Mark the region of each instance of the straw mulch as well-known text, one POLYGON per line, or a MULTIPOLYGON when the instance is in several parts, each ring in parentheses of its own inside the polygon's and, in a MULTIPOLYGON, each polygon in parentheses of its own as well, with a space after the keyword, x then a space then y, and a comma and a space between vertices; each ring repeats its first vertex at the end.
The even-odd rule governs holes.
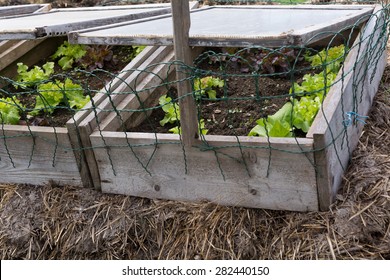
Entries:
POLYGON ((0 258, 5 259, 390 259, 390 100, 390 66, 385 71, 380 90, 375 99, 368 121, 343 182, 343 188, 329 212, 319 213, 297 213, 219 206, 209 203, 185 203, 144 199, 115 195, 107 195, 91 190, 68 187, 47 186, 39 187, 1 185, 0 219, 0 258))

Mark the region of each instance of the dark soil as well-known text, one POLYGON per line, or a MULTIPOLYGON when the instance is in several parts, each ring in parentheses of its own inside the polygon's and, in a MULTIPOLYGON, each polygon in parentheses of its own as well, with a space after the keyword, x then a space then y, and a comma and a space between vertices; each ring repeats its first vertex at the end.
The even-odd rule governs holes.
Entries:
MULTIPOLYGON (((104 64, 104 68, 92 70, 75 69, 67 71, 62 70, 56 62, 54 72, 53 79, 63 80, 66 78, 70 78, 73 82, 82 86, 84 90, 85 95, 91 98, 111 80, 120 73, 123 68, 131 61, 131 57, 128 55, 132 53, 131 46, 112 46, 113 58, 110 62, 104 64)), ((47 114, 43 112, 36 116, 28 116, 28 110, 27 110, 21 114, 21 118, 20 125, 42 126, 61 127, 65 126, 66 122, 72 118, 77 111, 77 109, 73 109, 60 105, 54 112, 53 114, 47 114)), ((23 93, 16 89, 11 85, 4 88, 4 92, 8 92, 12 94, 17 93, 21 104, 27 108, 34 108, 35 102, 36 91, 31 89, 23 93)), ((41 66, 47 62, 51 61, 50 56, 46 59, 36 65, 41 66)))
MULTIPOLYGON (((291 76, 274 74, 269 76, 262 74, 258 77, 254 77, 250 74, 244 75, 237 67, 229 66, 222 72, 218 63, 211 64, 205 60, 195 67, 202 71, 212 71, 214 77, 218 77, 225 80, 225 88, 217 90, 217 100, 210 100, 205 97, 198 104, 199 118, 205 120, 205 127, 210 135, 225 135, 246 136, 255 125, 257 120, 275 113, 289 100, 289 91, 292 85, 292 81, 291 76)), ((164 113, 162 109, 155 109, 149 118, 144 123, 137 127, 128 130, 132 132, 141 132, 170 133, 169 130, 179 124, 166 124, 163 128, 159 123, 164 117, 164 113)), ((300 83, 302 76, 308 72, 298 71, 294 75, 294 80, 300 83)), ((304 69, 308 67, 307 62, 301 61, 296 69, 304 69)), ((175 89, 168 93, 175 101, 177 97, 175 89)), ((298 136, 301 136, 298 130, 298 136)))

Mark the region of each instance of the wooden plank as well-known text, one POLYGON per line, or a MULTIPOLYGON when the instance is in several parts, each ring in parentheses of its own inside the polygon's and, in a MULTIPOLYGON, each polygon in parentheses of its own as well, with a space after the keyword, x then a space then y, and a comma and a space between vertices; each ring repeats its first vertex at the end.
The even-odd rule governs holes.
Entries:
MULTIPOLYGON (((51 54, 55 52, 59 46, 63 43, 66 38, 64 37, 57 37, 53 38, 42 39, 38 40, 39 44, 18 59, 17 62, 22 62, 30 67, 31 66, 46 58, 51 54)), ((17 68, 16 63, 14 63, 5 68, 0 71, 0 76, 12 78, 17 75, 17 68)), ((0 87, 3 87, 5 85, 2 83, 0 83, 0 87)))
POLYGON ((51 182, 60 185, 67 185, 78 186, 82 183, 80 176, 71 147, 66 128, 31 127, 21 126, 6 125, 0 129, 0 181, 3 183, 15 183, 39 185, 47 184, 51 182))
POLYGON ((133 87, 135 83, 149 74, 148 72, 141 72, 136 69, 146 69, 150 64, 158 63, 166 54, 170 52, 169 48, 163 47, 147 47, 134 59, 125 67, 119 76, 108 83, 93 99, 93 103, 91 102, 85 106, 83 110, 77 113, 72 119, 67 122, 67 126, 72 145, 73 145, 77 161, 80 168, 85 187, 93 187, 100 190, 100 179, 93 151, 92 152, 89 136, 92 132, 99 124, 102 119, 109 113, 109 108, 116 106, 127 96, 123 92, 128 91, 128 87, 133 87))
POLYGON ((94 130, 99 123, 104 118, 127 96, 124 93, 131 91, 135 86, 137 82, 141 81, 150 74, 146 71, 142 71, 142 69, 147 69, 152 64, 159 63, 171 50, 166 47, 147 47, 148 51, 140 54, 138 59, 132 61, 128 66, 124 74, 116 79, 114 79, 112 84, 110 83, 100 91, 99 95, 102 99, 100 103, 94 106, 89 105, 92 109, 95 108, 92 113, 87 115, 80 124, 80 127, 90 122, 94 130))
POLYGON ((116 91, 119 86, 127 79, 130 74, 130 70, 142 64, 148 57, 154 53, 157 47, 147 47, 122 70, 118 77, 109 82, 109 83, 94 96, 93 101, 89 102, 83 109, 75 114, 73 118, 68 121, 66 125, 80 172, 84 187, 95 187, 98 189, 100 185, 100 179, 98 173, 94 172, 98 168, 89 168, 89 166, 94 166, 94 157, 93 152, 89 149, 83 149, 83 147, 91 147, 89 137, 96 125, 95 115, 93 112, 93 108, 100 106, 102 102, 106 100, 107 96, 107 91, 116 91), (93 125, 89 123, 93 121, 93 125))
MULTIPOLYGON (((216 136, 205 136, 209 146, 220 147, 216 150, 218 158, 213 151, 197 148, 187 148, 184 155, 178 135, 157 134, 158 145, 154 134, 144 133, 131 133, 107 132, 94 132, 91 136, 91 140, 94 147, 101 147, 93 149, 98 162, 103 192, 129 195, 152 198, 192 201, 211 201, 219 204, 281 210, 304 211, 318 211, 318 205, 315 172, 311 163, 300 151, 294 139, 289 141, 274 139, 271 145, 276 149, 269 153, 267 139, 256 137, 240 137, 240 144, 247 147, 242 152, 237 146, 237 141, 236 137, 216 136), (134 154, 129 147, 126 139, 131 143, 134 154), (268 178, 267 171, 269 163, 270 167, 268 178), (139 162, 147 166, 147 171, 139 162), (106 149, 110 151, 109 159, 106 149)), ((312 150, 312 140, 298 139, 303 150, 312 150)), ((306 154, 313 162, 313 154, 306 154)), ((193 144, 201 145, 199 140, 193 144)))
POLYGON ((188 1, 172 0, 173 37, 174 41, 175 59, 182 63, 176 65, 177 88, 179 100, 180 114, 180 122, 183 145, 190 148, 193 144, 195 139, 199 137, 197 115, 195 100, 192 94, 192 87, 189 79, 188 78, 189 67, 193 65, 191 54, 191 49, 189 46, 189 31, 191 23, 190 20, 190 10, 188 1))
POLYGON ((307 137, 313 137, 314 141, 314 147, 317 151, 315 155, 317 170, 317 180, 319 197, 320 209, 326 211, 332 203, 340 185, 344 171, 346 168, 352 152, 356 146, 363 127, 362 123, 356 122, 346 128, 343 121, 347 119, 346 112, 353 112, 363 115, 367 114, 371 106, 373 98, 378 88, 384 69, 386 62, 385 56, 386 52, 379 46, 386 46, 385 37, 382 33, 384 21, 383 14, 380 10, 382 8, 376 7, 375 14, 367 24, 355 42, 353 47, 344 64, 345 77, 341 80, 342 74, 341 71, 336 79, 341 81, 333 85, 324 101, 322 108, 308 133, 307 137), (375 69, 375 77, 371 82, 368 75, 373 73, 375 69), (377 67, 374 67, 373 62, 377 62, 377 67))
POLYGON ((10 40, 6 40, 4 41, 0 41, 0 54, 4 52, 10 48, 14 46, 17 41, 10 40))
POLYGON ((16 16, 26 14, 34 13, 43 12, 47 11, 51 9, 51 5, 49 4, 39 4, 33 5, 35 4, 31 4, 29 5, 22 5, 7 7, 0 7, 0 17, 12 16, 16 16))
MULTIPOLYGON (((160 84, 164 82, 163 78, 167 81, 169 76, 174 70, 169 63, 173 61, 174 57, 174 53, 173 50, 161 61, 161 64, 149 69, 145 69, 149 74, 142 79, 135 78, 133 81, 140 81, 134 85, 134 88, 126 95, 122 102, 118 104, 114 110, 102 120, 99 126, 99 129, 107 131, 113 131, 122 130, 126 126, 125 124, 134 112, 128 110, 138 110, 147 98, 157 99, 168 89, 160 84)), ((168 47, 166 48, 172 49, 168 47)))
POLYGON ((9 41, 4 45, 8 45, 8 49, 0 52, 0 71, 2 70, 11 64, 16 61, 28 52, 38 45, 42 43, 42 40, 24 40, 20 41, 9 41))
POLYGON ((51 4, 41 4, 41 8, 40 8, 34 12, 32 13, 41 13, 50 11, 52 8, 51 4))

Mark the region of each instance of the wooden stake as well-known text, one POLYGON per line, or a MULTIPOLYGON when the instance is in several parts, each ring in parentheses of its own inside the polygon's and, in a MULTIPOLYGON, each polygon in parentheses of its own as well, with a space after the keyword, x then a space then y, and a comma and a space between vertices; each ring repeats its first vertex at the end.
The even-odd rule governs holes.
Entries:
MULTIPOLYGON (((184 70, 181 65, 177 65, 176 68, 178 82, 177 87, 179 99, 181 131, 183 144, 187 147, 191 147, 198 136, 198 125, 195 101, 192 95, 187 95, 192 92, 192 87, 190 81, 185 79, 189 78, 185 68, 184 70)), ((192 66, 192 62, 191 49, 189 45, 190 14, 189 9, 189 2, 181 0, 171 0, 173 23, 174 37, 174 47, 176 60, 180 61, 186 65, 192 66)))

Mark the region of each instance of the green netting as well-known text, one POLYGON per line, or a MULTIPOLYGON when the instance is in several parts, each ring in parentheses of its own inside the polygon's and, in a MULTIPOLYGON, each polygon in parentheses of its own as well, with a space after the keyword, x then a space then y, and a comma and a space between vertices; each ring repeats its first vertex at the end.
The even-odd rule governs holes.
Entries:
MULTIPOLYGON (((247 151, 267 150, 266 178, 272 171, 272 159, 275 152, 305 155, 307 161, 316 169, 317 165, 313 158, 313 154, 329 148, 335 152, 338 163, 345 169, 345 162, 339 155, 340 150, 347 149, 350 156, 353 148, 349 128, 363 124, 366 117, 361 108, 370 98, 368 92, 385 50, 388 37, 388 6, 384 6, 381 10, 339 31, 317 34, 303 46, 285 46, 275 49, 267 48, 260 45, 247 48, 204 48, 191 66, 172 59, 164 62, 154 62, 142 68, 131 68, 115 73, 104 69, 89 70, 75 69, 57 74, 53 74, 33 82, 1 76, 0 103, 0 144, 2 165, 16 168, 24 164, 27 169, 37 160, 41 160, 36 148, 37 141, 44 142, 51 155, 51 166, 60 170, 62 162, 58 155, 60 151, 70 153, 74 152, 78 161, 86 163, 91 151, 104 151, 114 177, 127 168, 129 174, 135 170, 143 170, 145 176, 155 176, 154 165, 172 164, 167 158, 163 160, 159 157, 162 147, 170 146, 181 154, 181 160, 175 166, 177 174, 191 174, 191 157, 196 153, 212 153, 220 175, 225 181, 229 176, 229 169, 224 162, 228 160, 239 164, 248 177, 255 176, 249 165, 251 153, 247 151), (192 97, 196 104, 199 133, 198 139, 191 148, 182 145, 180 114, 180 102, 192 97), (329 125, 330 138, 320 147, 308 146, 306 140, 315 137, 310 130, 316 116, 322 116, 322 121, 329 125), (329 93, 340 94, 340 111, 333 114, 339 125, 333 132, 335 119, 329 119, 329 106, 334 106, 326 100, 329 93), (74 125, 76 138, 72 138, 72 146, 64 145, 58 134, 68 121, 74 125), (25 162, 20 163, 14 147, 15 139, 30 139, 24 143, 28 148, 25 162), (178 97, 177 85, 190 81, 193 91, 178 97), (127 166, 117 166, 118 150, 131 160, 127 166), (184 72, 188 78, 178 81, 175 77, 175 70, 184 72), (40 130, 44 126, 49 127, 54 137, 49 137, 40 130), (89 142, 86 127, 90 128, 96 140, 89 142), (80 117, 91 116, 88 124, 83 127, 80 117), (17 130, 9 124, 25 126, 26 130, 17 130), (282 138, 291 140, 288 145, 280 145, 282 138), (121 141, 113 141, 110 137, 121 137, 121 141), (317 43, 316 36, 327 38, 317 43), (364 25, 369 21, 376 26, 364 25), (354 96, 344 96, 345 91, 354 96), (120 132, 114 136, 108 132, 120 132)), ((208 1, 228 3, 232 1, 208 1)))

